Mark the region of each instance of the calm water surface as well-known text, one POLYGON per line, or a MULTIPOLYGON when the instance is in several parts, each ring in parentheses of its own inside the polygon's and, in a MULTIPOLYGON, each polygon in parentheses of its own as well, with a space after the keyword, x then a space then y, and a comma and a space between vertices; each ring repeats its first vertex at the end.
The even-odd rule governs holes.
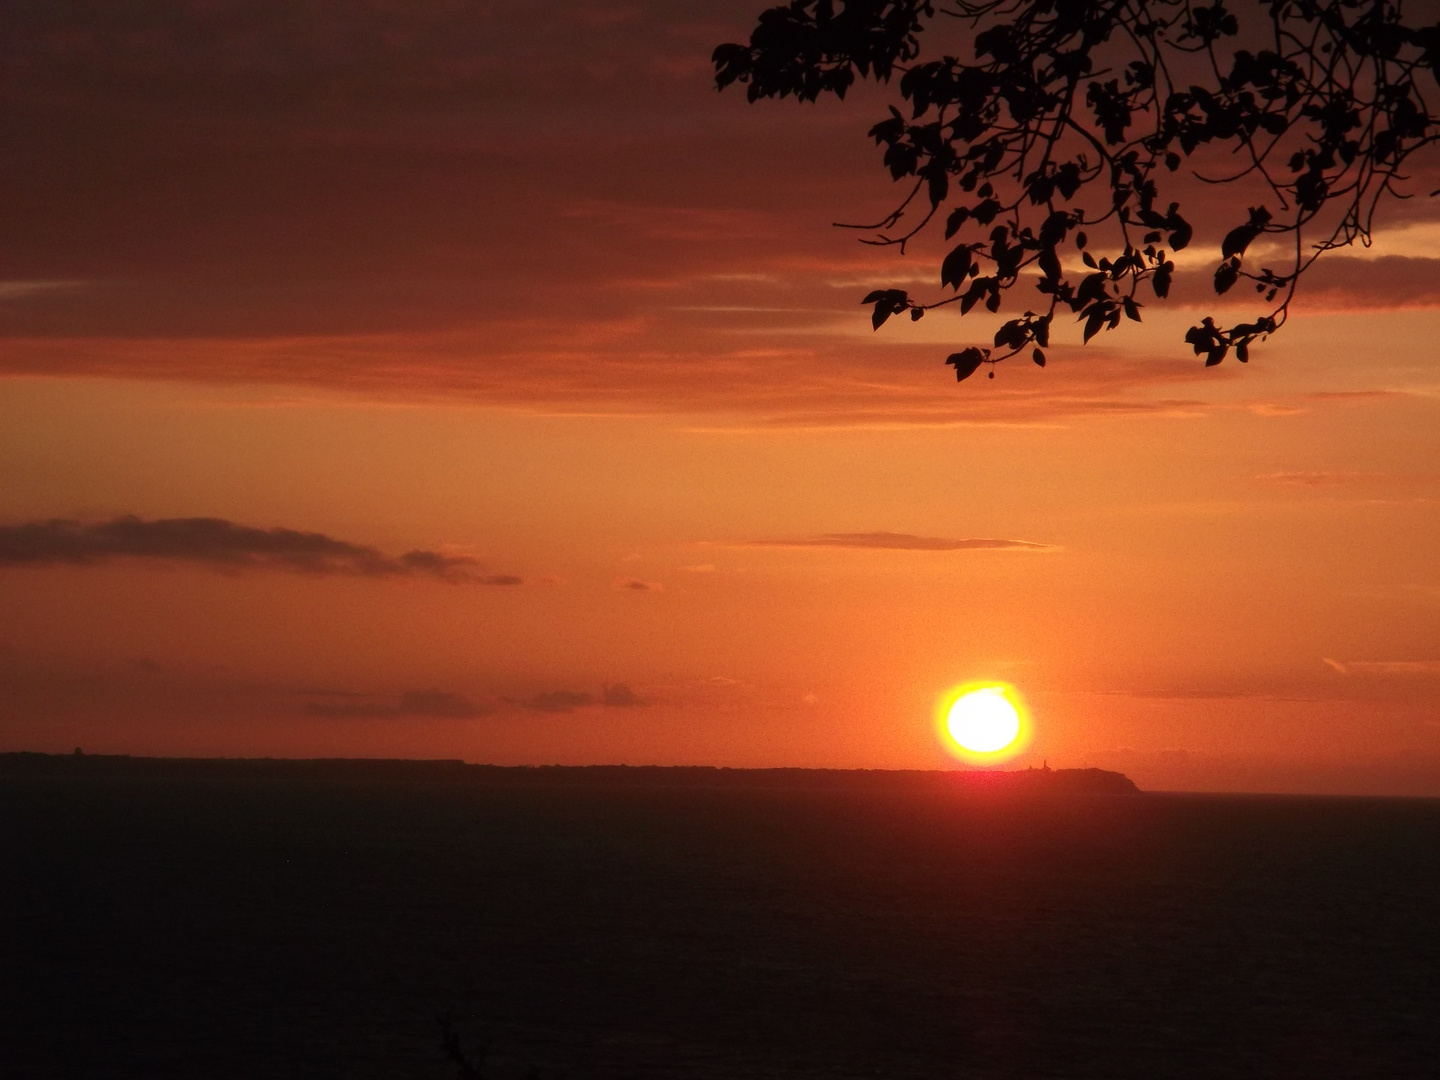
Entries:
POLYGON ((581 787, 433 783, 0 777, 0 1073, 7 1077, 448 1077, 434 1017, 453 1011, 468 1039, 490 1046, 489 1076, 746 1078, 1399 1077, 1440 1075, 1440 801, 1185 796, 985 798, 940 791, 581 787))

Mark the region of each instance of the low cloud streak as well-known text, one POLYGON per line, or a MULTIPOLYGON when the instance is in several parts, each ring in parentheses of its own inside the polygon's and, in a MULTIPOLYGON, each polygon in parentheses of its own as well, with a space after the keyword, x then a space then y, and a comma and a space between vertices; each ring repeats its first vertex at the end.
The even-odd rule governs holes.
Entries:
POLYGON ((600 695, 595 695, 584 691, 558 690, 541 693, 521 703, 527 708, 534 711, 553 713, 568 713, 580 708, 599 706, 625 708, 646 706, 649 702, 636 694, 629 685, 623 683, 607 684, 603 686, 600 695))
POLYGON ((945 552, 967 550, 1004 550, 1057 551, 1056 546, 1029 541, 989 538, 970 538, 954 539, 888 532, 870 532, 866 533, 833 533, 801 538, 763 539, 745 542, 739 546, 756 547, 822 548, 945 552))
POLYGON ((522 584, 524 579, 510 574, 486 574, 474 557, 417 549, 392 557, 372 547, 348 542, 321 533, 282 528, 256 528, 217 518, 185 518, 145 520, 135 516, 124 516, 95 524, 59 518, 0 527, 0 567, 37 567, 61 565, 89 565, 126 558, 201 565, 219 569, 264 569, 323 575, 348 575, 368 577, 427 577, 449 582, 506 586, 522 584))
MULTIPOLYGON (((819 330, 777 332, 763 338, 654 317, 588 319, 578 312, 562 325, 542 320, 494 320, 451 331, 258 338, 8 338, 0 362, 0 375, 172 379, 178 370, 197 382, 302 386, 321 394, 338 390, 379 400, 444 400, 547 415, 665 415, 690 417, 696 429, 725 431, 1065 424, 1083 418, 1122 418, 1201 415, 1216 406, 1202 396, 1235 377, 1229 369, 1206 369, 1187 360, 1131 360, 1113 355, 1055 347, 1055 361, 1044 371, 1011 364, 984 390, 945 391, 944 346, 852 338, 848 315, 819 330)), ((633 291, 608 293, 622 309, 637 302, 633 291)))
POLYGON ((407 691, 394 703, 367 701, 332 701, 310 702, 306 711, 315 716, 337 719, 371 719, 412 717, 436 719, 472 719, 481 717, 494 711, 491 706, 474 702, 465 696, 433 689, 407 691))
POLYGON ((1440 660, 1408 661, 1342 661, 1330 658, 1322 658, 1322 663, 1341 675, 1352 676, 1394 676, 1407 677, 1440 676, 1440 660))

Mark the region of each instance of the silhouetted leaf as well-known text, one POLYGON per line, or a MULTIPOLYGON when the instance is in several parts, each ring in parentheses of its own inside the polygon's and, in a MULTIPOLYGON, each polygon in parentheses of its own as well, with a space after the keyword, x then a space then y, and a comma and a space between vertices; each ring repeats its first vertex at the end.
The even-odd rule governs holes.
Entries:
POLYGON ((1056 279, 1060 278, 1062 271, 1061 264, 1054 247, 1046 247, 1038 257, 1037 262, 1042 272, 1047 278, 1056 279))
POLYGON ((1167 298, 1171 282, 1174 264, 1170 262, 1163 262, 1155 271, 1152 280, 1152 287, 1157 297, 1162 299, 1167 298))
POLYGON ((968 313, 987 291, 991 284, 991 279, 976 277, 972 282, 961 301, 961 315, 968 313))
POLYGON ((949 177, 943 172, 930 173, 927 180, 928 194, 932 206, 937 206, 945 200, 949 189, 949 177))
POLYGON ((994 345, 998 347, 1004 347, 1016 350, 1022 347, 1030 337, 1029 327, 1024 320, 1010 320, 1003 324, 996 332, 994 336, 994 345))
POLYGON ((988 225, 993 221, 1002 208, 1000 203, 992 198, 986 198, 972 210, 972 215, 977 222, 983 226, 988 225))
POLYGON ((962 244, 953 249, 942 262, 941 273, 942 286, 949 285, 957 291, 968 275, 972 265, 971 249, 969 245, 962 244))
POLYGON ((1259 235, 1260 230, 1253 225, 1243 225, 1233 229, 1225 236, 1221 246, 1222 257, 1228 259, 1234 256, 1242 254, 1253 240, 1259 235))
POLYGON ((1083 305, 1084 303, 1104 299, 1107 295, 1107 284, 1108 276, 1103 271, 1088 275, 1083 279, 1076 295, 1076 300, 1083 305))
POLYGON ((950 240, 969 217, 969 208, 961 206, 957 208, 949 215, 946 226, 944 236, 946 240, 950 240))
POLYGON ((1171 232, 1169 241, 1172 249, 1178 251, 1187 247, 1193 237, 1193 230, 1190 224, 1176 214, 1172 214, 1169 219, 1171 232))
POLYGON ((1086 344, 1100 330, 1109 314, 1097 304, 1091 311, 1085 323, 1083 339, 1086 344))
POLYGON ((1035 364, 1043 368, 1046 364, 1046 355, 1041 349, 1037 348, 1032 351, 1032 358, 1035 364))
POLYGON ((905 310, 909 305, 908 295, 904 290, 883 290, 874 302, 874 309, 872 315, 872 326, 876 331, 893 315, 905 310))
POLYGON ((1239 273, 1239 264, 1237 260, 1232 260, 1221 264, 1215 271, 1214 280, 1214 289, 1217 294, 1224 294, 1233 286, 1238 279, 1239 273))
POLYGON ((980 349, 973 346, 960 352, 952 354, 947 358, 946 363, 955 367, 957 381, 962 381, 972 375, 986 359, 985 353, 980 349))

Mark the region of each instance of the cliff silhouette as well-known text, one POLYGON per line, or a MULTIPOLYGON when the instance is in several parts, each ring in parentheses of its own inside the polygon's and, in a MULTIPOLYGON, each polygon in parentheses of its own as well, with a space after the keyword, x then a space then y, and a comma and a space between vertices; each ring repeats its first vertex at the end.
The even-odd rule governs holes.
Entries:
POLYGON ((1139 788, 1122 773, 1098 769, 924 770, 775 768, 733 768, 709 766, 548 765, 542 766, 503 766, 467 763, 458 759, 242 758, 174 758, 119 755, 0 752, 0 775, 89 776, 135 776, 193 778, 259 778, 289 780, 371 780, 465 782, 498 785, 534 785, 716 787, 778 787, 871 789, 928 787, 979 792, 1042 794, 1138 794, 1139 788))

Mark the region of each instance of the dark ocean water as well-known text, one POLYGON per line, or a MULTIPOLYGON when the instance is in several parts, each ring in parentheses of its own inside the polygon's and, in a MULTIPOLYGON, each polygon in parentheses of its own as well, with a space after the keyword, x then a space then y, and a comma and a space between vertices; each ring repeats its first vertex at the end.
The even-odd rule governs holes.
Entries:
POLYGON ((435 1015, 453 1011, 466 1038, 490 1046, 489 1076, 738 1078, 1404 1077, 1440 1074, 1440 801, 1151 795, 1007 798, 938 791, 271 780, 0 776, 0 1076, 447 1078, 435 1015))

